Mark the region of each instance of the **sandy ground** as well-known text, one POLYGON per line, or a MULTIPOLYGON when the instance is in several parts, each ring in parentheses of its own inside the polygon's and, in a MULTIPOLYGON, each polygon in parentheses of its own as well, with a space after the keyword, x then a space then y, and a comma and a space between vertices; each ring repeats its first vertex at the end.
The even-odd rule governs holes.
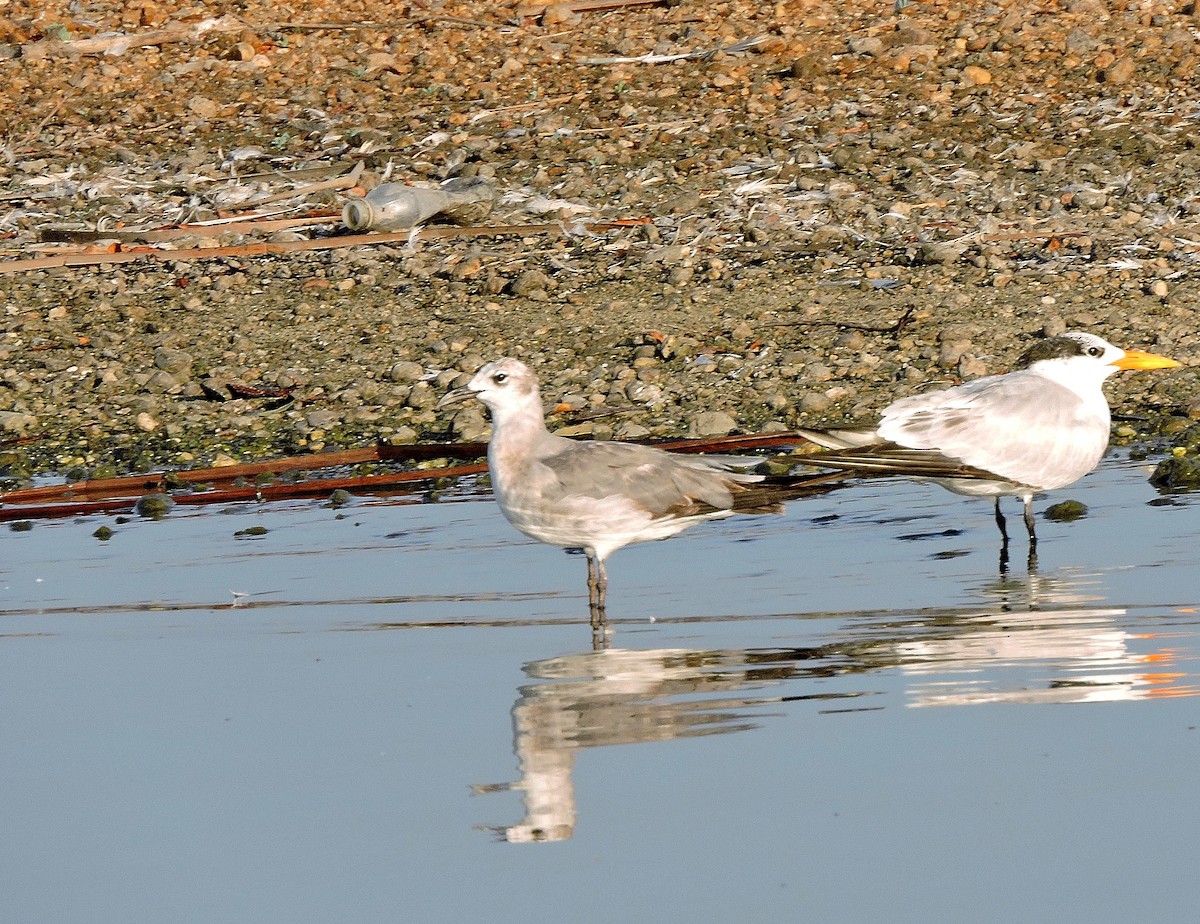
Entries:
POLYGON ((366 445, 485 436, 480 409, 439 416, 436 398, 493 356, 516 354, 538 369, 557 424, 602 437, 717 435, 867 417, 899 395, 1005 369, 1033 338, 1075 327, 1178 358, 1185 369, 1123 376, 1110 386, 1120 440, 1184 431, 1200 411, 1194 368, 1200 166, 1197 140, 1199 20, 1182 3, 956 3, 677 2, 594 9, 463 2, 244 3, 0 4, 6 156, 0 182, 6 266, 0 265, 0 473, 12 484, 44 471, 78 476, 366 445), (450 177, 480 177, 496 187, 498 204, 476 231, 336 248, 342 204, 384 180, 431 186, 450 177), (308 218, 295 227, 204 225, 158 237, 184 223, 308 218), (259 254, 246 246, 263 242, 324 248, 259 254), (22 264, 46 256, 88 265, 22 264))

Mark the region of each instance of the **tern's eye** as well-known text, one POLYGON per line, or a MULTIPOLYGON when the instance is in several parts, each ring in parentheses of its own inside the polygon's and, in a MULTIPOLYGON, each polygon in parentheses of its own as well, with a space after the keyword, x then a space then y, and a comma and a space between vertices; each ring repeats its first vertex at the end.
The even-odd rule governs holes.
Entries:
POLYGON ((1091 357, 1098 357, 1102 356, 1104 351, 1101 347, 1094 345, 1086 349, 1086 354, 1091 357))
POLYGON ((496 372, 492 377, 493 382, 498 385, 502 385, 508 379, 508 374, 503 372, 496 372))

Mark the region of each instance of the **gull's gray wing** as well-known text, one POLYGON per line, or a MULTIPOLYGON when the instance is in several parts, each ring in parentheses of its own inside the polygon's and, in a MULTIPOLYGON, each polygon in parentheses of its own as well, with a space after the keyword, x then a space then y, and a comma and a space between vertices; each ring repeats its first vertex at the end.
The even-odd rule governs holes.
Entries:
POLYGON ((659 449, 631 444, 587 441, 575 442, 565 441, 561 450, 539 460, 553 473, 560 496, 579 496, 601 499, 619 495, 638 505, 655 517, 695 512, 697 504, 717 509, 730 509, 733 505, 733 495, 742 483, 758 481, 762 476, 734 473, 701 458, 680 457, 659 449))

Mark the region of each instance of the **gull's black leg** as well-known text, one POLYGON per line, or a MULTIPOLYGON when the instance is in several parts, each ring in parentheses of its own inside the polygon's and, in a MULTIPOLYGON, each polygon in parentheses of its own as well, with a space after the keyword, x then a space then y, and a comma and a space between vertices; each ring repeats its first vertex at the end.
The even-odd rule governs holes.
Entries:
POLYGON ((588 552, 587 557, 588 569, 589 607, 592 631, 593 650, 605 648, 608 644, 605 605, 607 578, 603 561, 588 552))

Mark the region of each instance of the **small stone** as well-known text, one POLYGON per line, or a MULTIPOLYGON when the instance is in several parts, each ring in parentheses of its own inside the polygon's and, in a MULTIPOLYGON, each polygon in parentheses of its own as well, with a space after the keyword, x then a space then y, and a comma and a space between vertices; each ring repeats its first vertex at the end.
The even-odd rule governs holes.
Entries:
POLYGON ((951 242, 925 242, 920 245, 920 255, 923 262, 930 264, 940 264, 947 265, 957 262, 967 249, 965 245, 951 242))
POLYGON ((137 415, 135 419, 135 423, 139 430, 149 433, 157 429, 160 425, 159 421, 149 413, 143 412, 137 415))
POLYGON ((511 293, 518 296, 540 299, 545 299, 551 284, 549 277, 535 268, 521 273, 517 278, 513 280, 509 287, 511 293))
POLYGON ((1135 74, 1135 65, 1130 57, 1120 57, 1102 73, 1105 83, 1117 85, 1127 84, 1135 74))
POLYGON ((737 428, 737 421, 732 415, 723 411, 706 411, 697 415, 693 420, 689 429, 689 435, 694 438, 701 438, 723 436, 727 435, 737 428))
POLYGON ((412 386, 406 401, 407 406, 417 409, 433 408, 439 400, 438 396, 428 382, 420 381, 412 386))
POLYGON ((579 24, 583 18, 581 14, 574 10, 570 4, 566 3, 549 5, 543 12, 541 21, 543 26, 558 26, 579 24))
POLYGON ((799 407, 800 411, 806 414, 819 414, 824 412, 832 406, 833 400, 821 393, 809 393, 802 396, 799 403, 799 407))
POLYGON ((388 378, 395 382, 415 382, 421 379, 425 372, 424 368, 420 363, 409 361, 400 361, 391 366, 388 372, 388 378))
POLYGON ((1169 287, 1166 281, 1160 279, 1153 282, 1149 287, 1149 293, 1159 298, 1166 298, 1169 293, 1169 287))
POLYGON ((834 346, 843 350, 856 351, 861 351, 866 344, 866 337, 859 331, 855 330, 851 330, 842 333, 837 336, 834 341, 834 346))
POLYGON ((354 497, 344 489, 339 488, 334 490, 331 494, 328 502, 328 506, 335 509, 350 504, 354 497))
POLYGON ((1160 462, 1150 477, 1150 483, 1156 487, 1169 489, 1180 488, 1194 488, 1200 486, 1200 458, 1193 456, 1173 456, 1160 462))
POLYGON ((1082 55, 1097 47, 1097 41, 1081 28, 1076 27, 1069 32, 1064 41, 1064 50, 1070 54, 1082 55))
POLYGON ((848 39, 848 46, 851 52, 857 54, 878 57, 884 52, 885 48, 883 41, 879 38, 874 36, 867 36, 863 37, 852 37, 848 39))
POLYGON ((142 496, 135 505, 135 511, 138 515, 155 520, 161 519, 166 516, 175 503, 169 495, 162 493, 151 493, 142 496))
POLYGON ((91 535, 101 541, 106 541, 112 538, 114 532, 109 526, 99 526, 91 535))
POLYGON ((327 430, 337 425, 341 420, 341 415, 337 412, 330 409, 318 409, 308 413, 305 417, 305 422, 313 429, 327 430))
POLYGON ((984 68, 974 65, 970 65, 962 69, 962 82, 969 86, 979 86, 989 84, 992 80, 992 76, 990 72, 984 68))
POLYGON ((11 411, 0 411, 0 429, 21 435, 37 424, 37 418, 30 414, 11 411))
POLYGON ((1108 195, 1105 191, 1089 187, 1082 187, 1071 191, 1071 204, 1076 206, 1095 210, 1103 208, 1108 202, 1108 195))
POLYGON ((216 117, 219 111, 219 105, 211 99, 201 96, 195 96, 190 99, 188 103, 188 109, 202 119, 210 120, 216 117))
POLYGON ((484 442, 490 438, 491 426, 481 410, 475 407, 468 407, 458 412, 451 421, 451 431, 460 440, 466 442, 484 442))
POLYGON ((958 374, 960 378, 965 379, 977 378, 987 375, 989 370, 986 363, 973 355, 969 354, 964 354, 959 361, 958 368, 958 374))
POLYGON ((1043 514, 1044 519, 1056 522, 1071 522, 1082 518, 1086 516, 1088 509, 1083 503, 1072 500, 1067 500, 1055 504, 1046 509, 1043 514))
POLYGON ((956 366, 964 356, 972 347, 972 341, 963 339, 945 342, 941 345, 938 358, 938 364, 944 367, 956 366))
POLYGON ((185 351, 166 348, 159 348, 155 350, 153 360, 156 367, 174 376, 185 375, 189 372, 193 362, 193 357, 185 351))
POLYGON ((392 432, 387 436, 385 441, 390 445, 409 445, 415 443, 419 438, 419 432, 410 426, 401 425, 394 428, 392 432))
POLYGON ((650 436, 651 431, 646 427, 634 422, 627 422, 618 429, 615 434, 615 438, 618 440, 634 441, 643 439, 650 436))
POLYGON ((694 268, 690 266, 673 266, 668 273, 668 283, 679 288, 689 283, 693 277, 694 273, 694 268))

